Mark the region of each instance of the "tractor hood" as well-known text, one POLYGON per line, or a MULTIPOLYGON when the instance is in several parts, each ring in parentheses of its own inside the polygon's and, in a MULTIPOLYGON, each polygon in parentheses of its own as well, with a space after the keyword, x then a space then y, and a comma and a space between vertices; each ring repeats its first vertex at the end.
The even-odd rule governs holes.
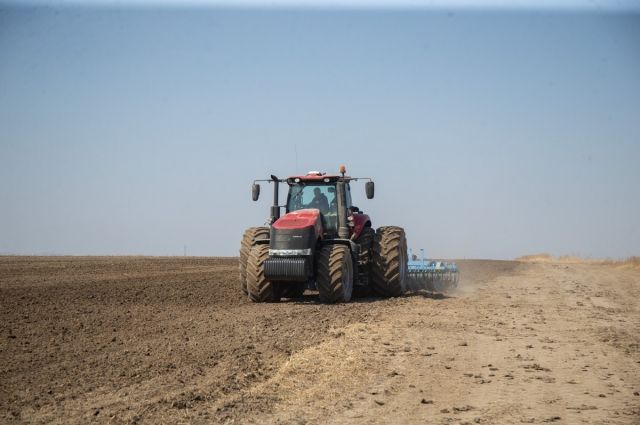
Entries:
POLYGON ((288 213, 276 221, 272 226, 274 229, 281 230, 285 230, 302 229, 314 226, 316 235, 322 235, 322 228, 321 224, 320 213, 318 209, 302 209, 294 211, 288 213))

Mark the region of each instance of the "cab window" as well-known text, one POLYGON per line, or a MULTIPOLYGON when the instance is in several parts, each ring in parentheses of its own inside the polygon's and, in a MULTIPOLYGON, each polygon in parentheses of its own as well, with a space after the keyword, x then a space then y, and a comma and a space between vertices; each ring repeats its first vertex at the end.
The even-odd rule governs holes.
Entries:
POLYGON ((319 209, 322 214, 327 214, 331 213, 333 209, 336 209, 335 192, 335 187, 332 185, 302 184, 290 185, 290 189, 287 204, 287 212, 308 208, 314 208, 319 209))

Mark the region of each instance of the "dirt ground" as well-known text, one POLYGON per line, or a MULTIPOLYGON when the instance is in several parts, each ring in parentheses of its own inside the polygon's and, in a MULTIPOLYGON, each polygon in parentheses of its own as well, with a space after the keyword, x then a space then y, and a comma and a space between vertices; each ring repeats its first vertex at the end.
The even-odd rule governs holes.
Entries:
POLYGON ((422 424, 475 423, 496 424, 547 423, 640 424, 640 271, 604 265, 489 261, 461 261, 461 290, 450 296, 421 292, 393 299, 366 299, 343 305, 321 305, 311 292, 302 299, 272 304, 252 304, 239 295, 236 258, 54 257, 0 257, 0 423, 86 424, 91 423, 175 423, 372 424, 393 423, 422 424))

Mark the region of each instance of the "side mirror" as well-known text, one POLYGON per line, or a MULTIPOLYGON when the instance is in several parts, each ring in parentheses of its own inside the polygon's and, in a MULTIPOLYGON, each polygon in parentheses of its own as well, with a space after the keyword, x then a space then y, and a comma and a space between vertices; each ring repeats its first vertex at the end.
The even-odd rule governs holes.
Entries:
POLYGON ((365 187, 366 195, 367 199, 373 199, 374 197, 374 182, 372 181, 368 181, 370 182, 366 182, 365 187))
POLYGON ((260 185, 255 183, 252 186, 252 199, 253 201, 257 201, 259 197, 260 193, 260 185))

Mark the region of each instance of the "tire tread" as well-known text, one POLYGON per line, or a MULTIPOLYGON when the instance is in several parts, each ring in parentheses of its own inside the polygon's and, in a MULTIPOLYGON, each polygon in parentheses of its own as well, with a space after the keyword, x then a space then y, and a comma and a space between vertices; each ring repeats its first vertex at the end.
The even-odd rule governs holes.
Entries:
POLYGON ((402 295, 406 291, 407 267, 407 257, 406 259, 407 246, 405 233, 403 228, 395 226, 385 226, 377 229, 372 247, 371 280, 372 287, 377 294, 386 297, 393 297, 402 295))
POLYGON ((353 287, 353 268, 350 250, 346 246, 336 244, 323 246, 318 254, 317 273, 317 283, 319 295, 321 301, 327 303, 348 302, 351 298, 353 287), (347 267, 351 270, 351 288, 345 288, 342 282, 343 278, 343 265, 346 260, 352 265, 347 267))

